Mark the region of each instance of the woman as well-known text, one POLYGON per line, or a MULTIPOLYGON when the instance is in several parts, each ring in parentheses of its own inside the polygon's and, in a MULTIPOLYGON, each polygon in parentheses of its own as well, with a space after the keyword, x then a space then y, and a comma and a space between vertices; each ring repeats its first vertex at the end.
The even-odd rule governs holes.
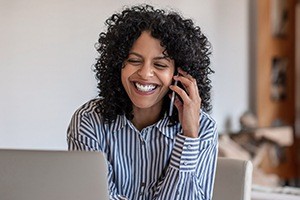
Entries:
POLYGON ((211 110, 210 99, 211 82, 208 76, 213 72, 209 66, 210 45, 198 26, 195 26, 191 20, 182 18, 178 13, 156 9, 148 5, 143 5, 124 9, 121 13, 114 14, 106 21, 107 31, 100 34, 97 49, 100 55, 95 66, 96 76, 98 80, 99 98, 91 100, 78 109, 75 113, 68 129, 68 140, 69 150, 99 151, 104 152, 107 159, 109 172, 108 176, 110 195, 110 199, 202 199, 208 200, 212 197, 217 155, 217 140, 216 123, 206 112, 211 110), (173 90, 176 95, 173 112, 169 115, 170 107, 170 98, 173 90), (171 84, 175 81, 179 82, 178 86, 171 84))

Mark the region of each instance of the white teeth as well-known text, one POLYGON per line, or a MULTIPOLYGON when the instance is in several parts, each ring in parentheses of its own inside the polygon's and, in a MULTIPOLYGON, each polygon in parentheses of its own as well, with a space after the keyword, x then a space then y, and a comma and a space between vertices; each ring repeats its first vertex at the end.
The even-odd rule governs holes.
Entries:
POLYGON ((151 84, 147 85, 142 85, 138 83, 135 83, 136 86, 139 91, 147 92, 152 90, 156 88, 156 86, 151 84))

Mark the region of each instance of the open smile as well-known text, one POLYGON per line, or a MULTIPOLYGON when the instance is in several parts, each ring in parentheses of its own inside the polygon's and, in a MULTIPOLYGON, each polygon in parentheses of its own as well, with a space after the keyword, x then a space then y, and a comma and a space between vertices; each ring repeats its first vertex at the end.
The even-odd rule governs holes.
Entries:
POLYGON ((144 84, 136 82, 134 82, 134 85, 137 90, 143 92, 151 92, 155 90, 158 86, 157 84, 144 84))

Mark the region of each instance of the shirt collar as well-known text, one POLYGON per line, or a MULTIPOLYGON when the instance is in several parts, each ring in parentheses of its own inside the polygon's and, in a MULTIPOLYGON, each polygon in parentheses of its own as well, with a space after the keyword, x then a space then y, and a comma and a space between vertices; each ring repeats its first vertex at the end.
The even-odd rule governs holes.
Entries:
POLYGON ((181 133, 181 127, 179 123, 172 125, 168 124, 170 123, 169 117, 165 116, 164 118, 158 121, 155 125, 161 133, 167 137, 171 138, 172 140, 180 131, 181 133))

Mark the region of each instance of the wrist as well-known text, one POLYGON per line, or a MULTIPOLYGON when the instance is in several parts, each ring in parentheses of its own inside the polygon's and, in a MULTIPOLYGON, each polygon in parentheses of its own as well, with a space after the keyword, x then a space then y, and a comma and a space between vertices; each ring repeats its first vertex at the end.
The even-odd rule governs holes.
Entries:
POLYGON ((199 137, 198 130, 199 129, 194 129, 196 130, 183 130, 183 135, 190 138, 198 138, 199 137))

